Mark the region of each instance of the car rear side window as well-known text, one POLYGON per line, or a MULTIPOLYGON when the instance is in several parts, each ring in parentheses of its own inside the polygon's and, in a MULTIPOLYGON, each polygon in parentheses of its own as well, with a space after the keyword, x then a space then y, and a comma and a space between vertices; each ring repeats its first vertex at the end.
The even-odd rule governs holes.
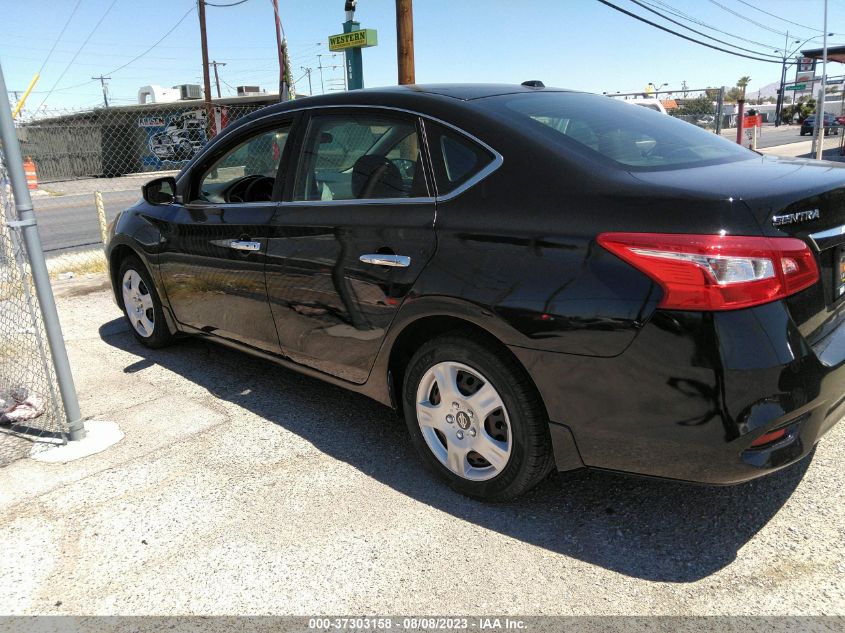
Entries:
POLYGON ((432 122, 426 122, 426 129, 431 150, 438 195, 444 195, 450 193, 479 173, 494 160, 494 156, 487 150, 465 136, 440 124, 432 122))
POLYGON ((415 120, 367 113, 313 116, 309 125, 298 170, 294 197, 294 201, 322 201, 368 199, 412 198, 428 196, 421 156, 419 137, 415 120))
POLYGON ((606 97, 581 93, 555 92, 542 92, 515 96, 510 95, 488 99, 486 105, 533 136, 548 139, 571 151, 592 156, 632 171, 643 170, 674 169, 756 158, 756 154, 726 139, 668 115, 606 97))

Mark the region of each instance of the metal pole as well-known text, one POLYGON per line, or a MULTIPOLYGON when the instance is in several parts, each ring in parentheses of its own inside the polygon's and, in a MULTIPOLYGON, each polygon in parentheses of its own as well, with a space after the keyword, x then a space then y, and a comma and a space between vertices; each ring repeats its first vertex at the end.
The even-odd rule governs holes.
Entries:
MULTIPOLYGON (((49 276, 23 167, 23 162, 9 105, 0 105, 0 138, 2 142, 17 213, 18 221, 8 223, 11 227, 20 229, 27 252, 34 284, 52 357, 59 389, 67 418, 70 440, 79 440, 85 437, 85 431, 55 302, 50 285, 49 276)), ((5 78, 0 64, 0 94, 6 94, 5 78)))
POLYGON ((745 102, 744 99, 737 99, 737 128, 736 143, 741 145, 742 143, 743 120, 744 112, 744 106, 745 102))
POLYGON ((824 130, 825 97, 826 87, 827 42, 828 30, 828 1, 824 0, 824 23, 823 46, 823 63, 821 84, 819 101, 817 103, 817 112, 814 124, 815 131, 814 140, 814 149, 816 158, 821 160, 823 152, 823 131, 821 140, 819 137, 819 126, 821 117, 821 130, 824 130))
POLYGON ((220 83, 219 79, 218 66, 224 66, 227 64, 222 62, 217 62, 215 60, 210 63, 214 68, 214 73, 216 90, 218 99, 222 98, 221 97, 220 83))
POLYGON ((721 133, 722 126, 723 110, 724 102, 725 88, 726 87, 722 86, 719 91, 718 95, 717 104, 717 108, 716 123, 715 132, 717 135, 721 133))

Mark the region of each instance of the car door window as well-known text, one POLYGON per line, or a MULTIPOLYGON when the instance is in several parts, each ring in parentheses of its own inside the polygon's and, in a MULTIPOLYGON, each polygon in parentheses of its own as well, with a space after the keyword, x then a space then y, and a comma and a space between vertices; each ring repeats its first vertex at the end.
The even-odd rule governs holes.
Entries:
POLYGON ((289 135, 290 124, 263 131, 238 142, 201 173, 196 190, 200 201, 216 203, 237 203, 270 201, 276 188, 276 180, 282 155, 289 135))
POLYGON ((415 198, 428 196, 421 156, 421 147, 416 123, 411 119, 396 118, 367 113, 361 114, 315 116, 311 119, 304 143, 293 198, 297 201, 319 201, 373 199, 415 198))
POLYGON ((479 173, 494 160, 494 156, 488 151, 475 142, 456 131, 434 122, 425 122, 434 169, 435 180, 438 194, 443 195, 450 193, 479 173))

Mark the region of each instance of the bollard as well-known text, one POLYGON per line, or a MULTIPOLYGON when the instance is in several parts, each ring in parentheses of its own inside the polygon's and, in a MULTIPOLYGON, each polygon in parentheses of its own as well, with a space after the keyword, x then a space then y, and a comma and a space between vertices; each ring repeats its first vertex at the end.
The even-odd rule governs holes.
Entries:
POLYGON ((105 213, 105 208, 101 191, 95 191, 94 194, 95 203, 99 224, 102 242, 105 245, 107 241, 107 225, 105 213))

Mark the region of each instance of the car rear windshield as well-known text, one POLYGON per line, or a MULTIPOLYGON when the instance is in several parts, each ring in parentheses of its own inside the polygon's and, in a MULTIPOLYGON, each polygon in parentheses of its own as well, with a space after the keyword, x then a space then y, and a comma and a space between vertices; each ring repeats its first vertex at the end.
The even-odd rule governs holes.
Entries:
POLYGON ((583 93, 553 92, 541 92, 532 94, 506 95, 489 99, 485 105, 535 135, 542 135, 575 152, 587 154, 630 171, 675 169, 743 160, 758 157, 754 153, 726 139, 668 115, 610 98, 583 93))

